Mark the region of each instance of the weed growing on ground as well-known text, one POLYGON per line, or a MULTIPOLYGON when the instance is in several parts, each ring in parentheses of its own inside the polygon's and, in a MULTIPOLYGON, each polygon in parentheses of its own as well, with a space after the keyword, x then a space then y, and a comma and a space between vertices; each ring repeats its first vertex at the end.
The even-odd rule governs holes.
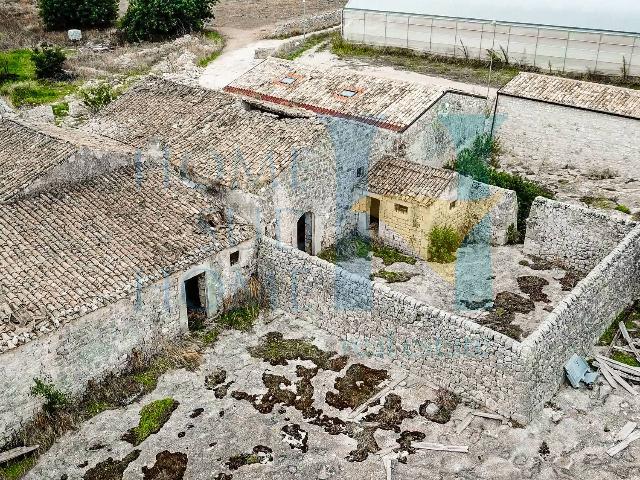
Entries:
POLYGON ((615 210, 619 211, 626 214, 630 214, 632 213, 630 209, 626 206, 622 204, 620 204, 615 207, 615 210))
POLYGON ((33 454, 20 459, 14 460, 0 467, 0 479, 5 480, 16 480, 22 478, 36 463, 37 456, 33 454))
POLYGON ((260 309, 256 304, 233 309, 220 316, 216 323, 221 327, 238 330, 244 332, 250 331, 259 315, 260 309))
POLYGON ((52 109, 57 125, 69 114, 69 102, 63 102, 52 105, 52 109))
POLYGON ((52 383, 48 383, 38 378, 34 378, 35 385, 33 385, 30 391, 32 396, 39 396, 44 398, 45 402, 43 406, 44 410, 49 414, 51 414, 67 405, 69 400, 66 394, 56 388, 52 383))
POLYGON ((635 367, 640 367, 640 362, 638 362, 634 355, 629 353, 615 350, 611 353, 610 357, 614 360, 627 365, 635 367))
POLYGON ((598 345, 605 346, 609 346, 613 340, 619 327, 619 323, 622 321, 627 329, 631 329, 636 328, 633 321, 640 321, 640 301, 636 301, 634 304, 623 311, 615 318, 611 325, 607 328, 598 341, 598 345))
POLYGON ((208 31, 203 34, 205 38, 215 43, 221 44, 219 50, 213 52, 203 57, 198 60, 198 66, 205 67, 210 63, 217 59, 221 54, 226 42, 223 36, 219 32, 215 31, 208 31))
POLYGON ((398 272, 382 270, 373 274, 372 277, 376 277, 381 278, 387 281, 387 283, 401 283, 409 281, 415 275, 404 272, 398 272))
POLYGON ((168 420, 173 412, 180 404, 172 398, 167 398, 158 400, 144 406, 140 412, 140 419, 138 425, 127 432, 122 438, 135 446, 139 445, 151 435, 157 433, 168 420))

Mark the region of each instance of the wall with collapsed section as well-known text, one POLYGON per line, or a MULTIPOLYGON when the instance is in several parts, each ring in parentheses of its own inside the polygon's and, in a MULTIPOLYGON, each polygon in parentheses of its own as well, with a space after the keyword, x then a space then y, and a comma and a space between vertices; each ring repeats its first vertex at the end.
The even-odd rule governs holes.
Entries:
POLYGON ((269 296, 271 306, 299 313, 317 326, 333 333, 342 339, 353 354, 389 355, 414 374, 426 377, 432 382, 460 394, 466 399, 524 422, 528 421, 529 413, 522 410, 529 387, 528 377, 521 359, 519 342, 463 318, 434 308, 342 269, 319 258, 310 256, 270 239, 260 239, 258 250, 258 274, 269 296))

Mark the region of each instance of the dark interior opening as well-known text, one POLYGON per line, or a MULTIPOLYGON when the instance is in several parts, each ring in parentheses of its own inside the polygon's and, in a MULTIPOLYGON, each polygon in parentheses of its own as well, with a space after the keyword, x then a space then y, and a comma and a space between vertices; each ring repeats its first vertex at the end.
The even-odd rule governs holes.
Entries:
POLYGON ((203 328, 206 318, 206 291, 205 274, 203 273, 184 281, 188 321, 189 330, 199 330, 203 328))
POLYGON ((380 200, 376 198, 370 198, 369 223, 369 228, 373 233, 378 234, 379 232, 379 226, 380 204, 380 200))
POLYGON ((297 226, 297 248, 313 256, 313 215, 311 212, 307 212, 298 219, 297 226))
POLYGON ((230 254, 230 265, 233 266, 239 263, 239 251, 235 251, 230 254))

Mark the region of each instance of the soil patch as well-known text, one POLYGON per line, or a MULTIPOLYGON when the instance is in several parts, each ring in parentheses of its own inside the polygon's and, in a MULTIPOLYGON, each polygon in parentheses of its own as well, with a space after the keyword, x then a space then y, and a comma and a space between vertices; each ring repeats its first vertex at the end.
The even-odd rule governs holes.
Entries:
POLYGON ((325 352, 307 341, 295 339, 284 339, 282 333, 276 332, 270 332, 261 339, 261 343, 257 346, 248 348, 249 353, 255 358, 260 358, 274 366, 281 365, 288 365, 288 361, 295 360, 307 360, 312 362, 319 368, 338 372, 346 366, 348 359, 346 356, 336 356, 337 352, 325 352))
POLYGON ((401 398, 395 394, 389 394, 386 398, 384 406, 376 413, 371 413, 364 417, 365 422, 377 423, 379 429, 393 431, 400 434, 401 429, 401 425, 404 419, 410 419, 414 418, 419 414, 415 410, 409 411, 403 409, 401 398))
POLYGON ((210 374, 205 377, 205 387, 209 390, 214 390, 218 386, 224 383, 226 379, 227 375, 226 371, 221 369, 216 369, 210 374))
MULTIPOLYGON (((418 442, 422 441, 427 437, 424 433, 416 431, 402 431, 400 437, 395 441, 400 445, 399 450, 401 452, 405 452, 408 454, 416 454, 416 449, 412 447, 412 442, 416 441, 418 442)), ((406 456, 399 456, 398 461, 402 463, 406 463, 406 456)))
POLYGON ((124 472, 127 468, 129 464, 137 459, 141 453, 140 450, 134 450, 120 460, 114 460, 111 456, 104 461, 99 463, 94 467, 88 470, 84 473, 83 480, 122 480, 124 472))
POLYGON ((547 295, 542 291, 543 287, 549 285, 549 282, 544 278, 533 276, 522 276, 517 278, 518 285, 521 291, 529 295, 530 299, 535 302, 551 303, 547 295))
POLYGON ((344 376, 336 379, 334 386, 338 393, 330 391, 326 393, 326 400, 327 404, 340 410, 348 408, 355 409, 363 403, 381 390, 380 383, 389 378, 387 371, 373 369, 361 364, 353 364, 348 369, 344 376))
POLYGON ((242 454, 230 457, 228 462, 226 464, 230 470, 238 470, 240 467, 253 464, 267 464, 273 461, 272 449, 265 446, 258 445, 253 448, 251 453, 242 453, 242 454))
POLYGON ((187 466, 188 458, 186 454, 178 452, 174 453, 168 451, 164 451, 156 454, 156 462, 153 466, 149 468, 145 466, 142 467, 142 472, 144 475, 144 480, 182 480, 187 466))
POLYGON ((584 277, 583 275, 573 270, 567 270, 564 275, 559 281, 562 287, 562 291, 570 291, 577 286, 577 285, 584 277))
POLYGON ((487 317, 478 320, 479 323, 507 336, 519 340, 523 332, 520 326, 513 324, 516 313, 529 313, 535 309, 535 303, 529 298, 510 292, 500 292, 497 295, 492 308, 487 317))
POLYGON ((456 408, 460 402, 460 397, 452 392, 441 388, 436 393, 436 402, 430 402, 428 401, 422 404, 419 408, 420 415, 431 421, 441 424, 449 422, 452 413, 456 408), (430 403, 434 403, 439 407, 435 413, 431 413, 428 407, 430 403))
POLYGON ((281 434, 283 437, 283 441, 289 445, 291 449, 297 449, 305 453, 308 451, 308 432, 301 429, 300 425, 294 424, 284 426, 281 430, 281 434))

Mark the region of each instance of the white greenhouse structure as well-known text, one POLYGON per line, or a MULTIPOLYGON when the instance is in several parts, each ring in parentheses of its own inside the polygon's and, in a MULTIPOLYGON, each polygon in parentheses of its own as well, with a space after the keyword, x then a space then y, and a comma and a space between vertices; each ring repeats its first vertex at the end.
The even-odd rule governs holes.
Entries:
POLYGON ((347 41, 378 46, 400 47, 442 55, 486 59, 491 49, 502 59, 507 58, 509 62, 532 65, 544 70, 579 72, 593 71, 610 74, 640 75, 640 0, 519 0, 350 0, 343 11, 342 34, 347 41))

